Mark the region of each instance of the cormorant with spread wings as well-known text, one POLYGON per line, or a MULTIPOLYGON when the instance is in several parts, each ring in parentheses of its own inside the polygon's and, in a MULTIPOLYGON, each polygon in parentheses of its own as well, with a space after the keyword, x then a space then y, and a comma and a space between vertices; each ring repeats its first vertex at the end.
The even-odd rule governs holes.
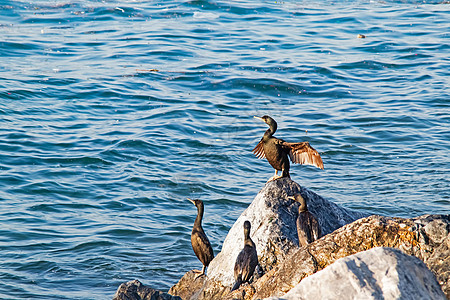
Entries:
POLYGON ((318 152, 307 142, 293 143, 289 143, 281 139, 276 138, 273 135, 277 129, 277 124, 275 120, 269 116, 266 115, 262 117, 254 117, 265 122, 269 127, 264 134, 261 140, 252 151, 259 159, 267 158, 268 161, 275 170, 275 174, 269 181, 284 177, 290 177, 289 171, 290 167, 289 158, 294 163, 313 165, 321 169, 324 168, 322 160, 318 152), (282 172, 281 176, 278 175, 278 171, 282 172))

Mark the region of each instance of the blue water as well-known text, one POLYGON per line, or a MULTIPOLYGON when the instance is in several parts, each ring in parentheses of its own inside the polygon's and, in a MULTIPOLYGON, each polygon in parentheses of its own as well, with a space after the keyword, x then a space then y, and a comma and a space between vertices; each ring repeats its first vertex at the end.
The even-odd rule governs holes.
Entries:
POLYGON ((450 5, 439 1, 160 1, 0 1, 0 299, 110 299, 121 282, 137 279, 155 288, 167 290, 188 270, 201 267, 190 246, 190 232, 197 211, 186 197, 203 199, 206 207, 204 226, 217 254, 229 229, 274 171, 266 161, 256 159, 251 151, 267 128, 252 116, 269 114, 279 122, 277 136, 292 142, 308 140, 321 154, 325 164, 325 171, 309 166, 292 165, 290 174, 294 180, 344 207, 381 215, 409 217, 425 214, 444 214, 450 211, 450 30, 450 5))

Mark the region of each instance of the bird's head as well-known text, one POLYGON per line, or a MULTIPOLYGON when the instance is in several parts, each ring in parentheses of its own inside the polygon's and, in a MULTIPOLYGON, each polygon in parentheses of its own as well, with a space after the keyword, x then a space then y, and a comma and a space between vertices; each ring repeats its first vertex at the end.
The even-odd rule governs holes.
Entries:
POLYGON ((271 132, 273 134, 277 129, 277 123, 274 119, 267 115, 262 116, 264 117, 255 117, 257 116, 253 117, 263 121, 264 122, 268 125, 269 125, 269 132, 271 132))
POLYGON ((301 194, 298 193, 293 196, 288 196, 287 198, 295 201, 300 203, 299 210, 300 211, 305 211, 307 210, 307 206, 306 201, 301 195, 301 194))
POLYGON ((247 219, 244 223, 243 228, 244 226, 244 235, 245 239, 249 238, 250 234, 251 226, 251 224, 247 219))
POLYGON ((244 222, 244 229, 249 230, 251 229, 251 224, 248 220, 244 222))
POLYGON ((273 123, 276 123, 274 119, 267 115, 262 116, 264 117, 260 117, 254 116, 254 118, 261 120, 267 124, 270 125, 273 123))
POLYGON ((197 208, 203 208, 203 201, 198 199, 193 199, 195 200, 188 198, 187 198, 190 202, 194 204, 197 208))

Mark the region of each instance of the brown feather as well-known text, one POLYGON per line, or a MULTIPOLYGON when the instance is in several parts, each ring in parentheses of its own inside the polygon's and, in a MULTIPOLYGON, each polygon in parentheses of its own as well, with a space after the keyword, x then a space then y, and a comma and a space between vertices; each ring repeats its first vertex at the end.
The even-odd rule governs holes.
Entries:
POLYGON ((258 159, 262 159, 266 158, 263 146, 263 144, 262 139, 255 147, 252 151, 258 159))
POLYGON ((291 143, 283 142, 283 146, 291 148, 289 154, 290 158, 293 163, 303 164, 316 166, 321 169, 324 169, 324 165, 319 153, 307 142, 295 143, 291 143))
POLYGON ((255 117, 265 122, 270 127, 265 132, 262 138, 252 151, 258 159, 266 158, 271 166, 276 170, 276 174, 271 180, 279 178, 281 176, 277 176, 277 171, 282 171, 281 177, 289 177, 290 164, 289 159, 294 163, 313 165, 321 169, 324 168, 322 159, 317 151, 306 142, 298 143, 289 143, 277 138, 273 135, 277 129, 277 124, 275 120, 269 116, 266 115, 260 118, 255 117))
POLYGON ((191 236, 191 241, 194 252, 203 265, 208 266, 214 257, 214 255, 213 250, 209 241, 206 235, 203 231, 194 231, 191 236))
POLYGON ((319 224, 316 218, 308 211, 300 212, 296 222, 299 241, 299 247, 303 247, 313 242, 321 237, 321 229, 319 224))

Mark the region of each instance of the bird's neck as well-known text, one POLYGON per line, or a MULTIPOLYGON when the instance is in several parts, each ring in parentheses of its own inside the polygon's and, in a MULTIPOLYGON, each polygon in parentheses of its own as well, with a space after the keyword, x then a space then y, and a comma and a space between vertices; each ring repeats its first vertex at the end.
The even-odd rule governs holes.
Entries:
POLYGON ((277 127, 276 123, 274 124, 268 125, 271 127, 265 131, 264 135, 264 139, 268 139, 271 138, 277 129, 277 127))
POLYGON ((269 128, 269 129, 272 133, 273 134, 276 132, 277 128, 277 122, 276 124, 275 122, 271 124, 269 128))
POLYGON ((299 213, 305 212, 308 211, 307 206, 305 205, 300 205, 299 208, 299 213))
POLYGON ((203 215, 204 211, 202 207, 199 207, 198 209, 198 213, 194 223, 195 226, 201 226, 203 215))
POLYGON ((251 238, 250 237, 250 232, 246 230, 244 230, 244 245, 248 245, 249 246, 254 247, 255 245, 251 238))
POLYGON ((244 246, 246 245, 251 247, 255 247, 255 245, 253 241, 250 237, 246 238, 244 240, 244 246))

